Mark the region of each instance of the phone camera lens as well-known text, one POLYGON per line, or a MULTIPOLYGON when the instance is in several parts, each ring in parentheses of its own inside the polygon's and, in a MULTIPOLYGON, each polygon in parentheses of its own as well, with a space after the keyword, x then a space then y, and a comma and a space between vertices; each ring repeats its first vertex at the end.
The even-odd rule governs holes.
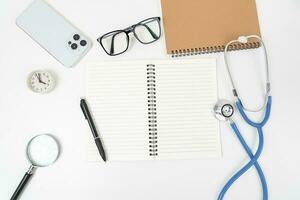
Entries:
POLYGON ((85 46, 87 44, 86 40, 81 40, 80 43, 81 46, 85 46))
POLYGON ((78 45, 75 43, 74 42, 71 46, 71 47, 73 50, 77 49, 78 45))
POLYGON ((73 35, 73 37, 74 40, 79 40, 80 38, 81 37, 77 34, 73 35))

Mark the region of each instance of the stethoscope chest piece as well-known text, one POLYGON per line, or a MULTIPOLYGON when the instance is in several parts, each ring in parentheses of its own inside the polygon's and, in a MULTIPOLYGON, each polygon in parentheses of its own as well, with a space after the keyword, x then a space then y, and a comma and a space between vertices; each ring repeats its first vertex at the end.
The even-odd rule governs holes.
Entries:
POLYGON ((213 109, 214 115, 216 118, 217 119, 221 121, 227 121, 232 118, 232 117, 234 113, 234 105, 229 101, 224 99, 220 99, 215 105, 213 109))

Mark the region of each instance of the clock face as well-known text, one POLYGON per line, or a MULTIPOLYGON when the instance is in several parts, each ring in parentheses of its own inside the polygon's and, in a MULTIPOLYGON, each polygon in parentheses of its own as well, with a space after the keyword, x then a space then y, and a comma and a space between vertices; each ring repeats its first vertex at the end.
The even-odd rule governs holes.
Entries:
POLYGON ((46 71, 35 71, 29 76, 28 83, 29 87, 33 92, 40 93, 47 93, 51 91, 54 87, 55 85, 55 81, 53 76, 50 72, 46 71))

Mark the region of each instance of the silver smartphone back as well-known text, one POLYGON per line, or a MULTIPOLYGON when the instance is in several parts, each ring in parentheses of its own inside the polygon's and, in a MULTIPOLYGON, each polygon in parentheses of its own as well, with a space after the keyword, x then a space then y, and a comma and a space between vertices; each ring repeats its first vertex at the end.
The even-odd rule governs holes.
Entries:
POLYGON ((43 0, 36 0, 16 19, 16 24, 30 36, 34 40, 62 64, 67 67, 71 67, 78 63, 83 56, 89 51, 92 46, 91 40, 86 36, 78 29, 74 26, 55 10, 47 3, 43 0))

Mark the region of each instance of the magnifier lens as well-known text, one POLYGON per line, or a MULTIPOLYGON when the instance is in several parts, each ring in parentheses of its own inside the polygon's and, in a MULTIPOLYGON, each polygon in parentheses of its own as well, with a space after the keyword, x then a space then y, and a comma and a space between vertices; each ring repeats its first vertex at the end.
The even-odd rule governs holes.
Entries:
POLYGON ((46 135, 39 135, 33 138, 29 143, 27 147, 27 154, 28 158, 33 165, 35 166, 42 167, 47 166, 55 162, 58 157, 59 153, 59 146, 57 142, 52 136, 48 135, 44 134, 46 135))
POLYGON ((46 134, 42 134, 44 135, 40 135, 36 136, 30 140, 27 146, 27 156, 28 160, 32 163, 28 171, 26 172, 11 198, 11 200, 17 200, 24 188, 31 178, 34 173, 35 166, 36 167, 44 167, 49 165, 55 162, 57 159, 59 155, 59 145, 55 138, 50 135, 46 134))

